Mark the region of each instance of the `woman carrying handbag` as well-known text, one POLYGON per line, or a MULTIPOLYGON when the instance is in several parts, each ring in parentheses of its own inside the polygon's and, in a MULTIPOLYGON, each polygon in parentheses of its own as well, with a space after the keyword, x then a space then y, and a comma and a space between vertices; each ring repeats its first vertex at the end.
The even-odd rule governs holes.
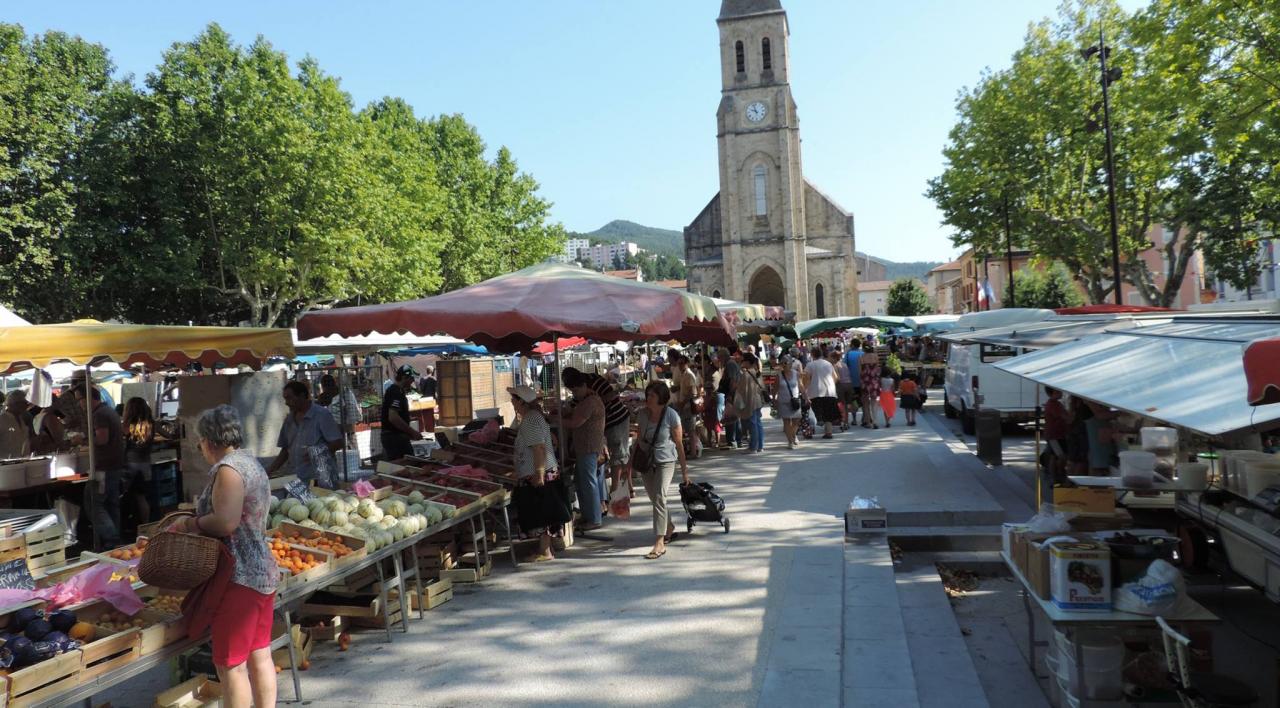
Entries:
POLYGON ((782 419, 789 449, 795 449, 798 443, 797 436, 802 413, 802 399, 800 391, 800 375, 799 364, 789 355, 781 356, 776 395, 779 414, 782 419))
POLYGON ((744 353, 741 373, 738 379, 735 400, 735 408, 739 417, 746 426, 749 434, 749 453, 763 453, 764 446, 763 435, 762 409, 767 402, 764 387, 759 377, 759 360, 754 354, 744 353))
POLYGON ((645 404, 637 416, 639 432, 633 447, 627 478, 632 470, 640 472, 643 484, 653 509, 653 526, 655 541, 651 550, 645 557, 653 561, 666 553, 666 544, 676 537, 667 502, 667 489, 673 479, 676 461, 680 464, 683 482, 690 482, 683 443, 683 432, 678 414, 670 406, 670 389, 664 382, 656 381, 645 387, 645 404))

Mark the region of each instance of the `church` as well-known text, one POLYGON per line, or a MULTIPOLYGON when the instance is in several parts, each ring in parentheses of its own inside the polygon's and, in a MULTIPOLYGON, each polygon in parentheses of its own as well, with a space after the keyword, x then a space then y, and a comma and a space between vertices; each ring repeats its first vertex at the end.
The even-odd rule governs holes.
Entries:
POLYGON ((790 60, 788 19, 780 0, 723 0, 718 20, 723 92, 716 116, 720 190, 684 231, 689 290, 700 294, 767 305, 780 305, 795 312, 798 319, 858 315, 853 217, 803 177, 797 109, 789 85, 790 60))

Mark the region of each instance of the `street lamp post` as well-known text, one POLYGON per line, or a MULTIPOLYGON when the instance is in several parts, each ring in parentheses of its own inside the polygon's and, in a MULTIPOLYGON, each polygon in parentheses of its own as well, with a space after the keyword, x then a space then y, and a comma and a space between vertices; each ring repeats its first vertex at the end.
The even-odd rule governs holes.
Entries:
POLYGON ((1004 226, 1006 241, 1006 262, 1008 273, 1009 301, 1008 307, 1012 308, 1016 306, 1016 298, 1014 280, 1012 247, 1008 197, 1005 193, 1003 200, 1004 222, 1004 226))
POLYGON ((1105 151, 1107 171, 1107 181, 1113 268, 1113 292, 1116 305, 1122 305, 1119 246, 1118 237, 1118 215, 1116 199, 1115 174, 1113 143, 1109 112, 1109 85, 1121 77, 1121 70, 1117 68, 1108 69, 1107 62, 1110 48, 1106 46, 1104 30, 1099 29, 1100 44, 1082 50, 1081 54, 1087 60, 1096 54, 1100 60, 1103 120, 1103 129, 1105 137, 1105 151))

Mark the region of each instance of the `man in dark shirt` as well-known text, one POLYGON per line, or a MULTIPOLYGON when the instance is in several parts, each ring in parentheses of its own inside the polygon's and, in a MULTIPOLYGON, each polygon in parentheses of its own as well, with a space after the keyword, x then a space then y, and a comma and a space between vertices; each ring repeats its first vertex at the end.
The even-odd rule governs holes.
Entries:
MULTIPOLYGON (((604 404, 605 412, 605 439, 609 458, 610 480, 610 492, 616 489, 621 480, 621 471, 629 464, 630 442, 630 413, 620 399, 617 390, 605 377, 595 373, 584 373, 588 387, 600 397, 604 404)), ((569 371, 579 371, 572 367, 565 367, 563 374, 566 378, 572 376, 569 371)))
POLYGON ((393 384, 386 389, 381 409, 381 441, 385 460, 392 461, 412 455, 412 440, 422 440, 422 434, 411 427, 409 423, 409 406, 405 392, 413 389, 414 380, 417 376, 417 372, 412 366, 402 365, 396 372, 393 384))
POLYGON ((437 392, 438 382, 434 372, 434 368, 429 366, 425 368, 425 373, 418 385, 419 393, 424 397, 435 399, 437 392))
MULTIPOLYGON (((717 395, 724 396, 726 410, 732 407, 737 383, 737 379, 741 371, 740 367, 733 357, 736 352, 736 346, 729 349, 722 349, 719 354, 722 371, 722 375, 717 391, 717 395)), ((731 414, 726 414, 723 424, 725 429, 726 446, 730 448, 735 447, 745 447, 745 443, 740 438, 739 420, 736 410, 731 414)))
MULTIPOLYGON (((89 394, 92 398, 92 419, 89 437, 94 453, 95 479, 86 484, 86 507, 91 510, 91 519, 96 531, 99 549, 115 548, 120 542, 120 505, 121 487, 126 468, 125 446, 121 421, 114 408, 104 402, 98 389, 94 386, 89 394)), ((85 403, 86 389, 82 386, 75 389, 75 399, 83 410, 85 403)))

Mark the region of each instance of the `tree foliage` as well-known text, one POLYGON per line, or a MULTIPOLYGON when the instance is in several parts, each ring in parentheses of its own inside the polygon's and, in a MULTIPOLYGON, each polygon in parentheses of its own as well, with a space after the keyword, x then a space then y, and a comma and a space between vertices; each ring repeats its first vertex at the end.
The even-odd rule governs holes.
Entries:
POLYGON ((1062 262, 1096 302, 1106 301, 1113 288, 1103 133, 1098 130, 1101 96, 1098 61, 1081 59, 1080 50, 1099 43, 1099 30, 1105 28, 1110 64, 1122 74, 1111 86, 1111 123, 1114 134, 1121 276, 1154 305, 1171 305, 1199 249, 1214 263, 1240 263, 1250 234, 1275 222, 1266 209, 1275 179, 1277 78, 1274 59, 1277 9, 1262 0, 1157 0, 1136 15, 1127 15, 1111 0, 1078 0, 1063 7, 1058 17, 1032 26, 1008 70, 984 73, 976 86, 963 92, 957 103, 959 117, 944 151, 948 166, 926 191, 955 230, 956 245, 971 245, 979 254, 1003 251, 1007 223, 1015 247, 1031 249, 1041 259, 1062 262), (1153 246, 1163 252, 1164 273, 1153 273, 1139 254, 1153 246), (1237 90, 1232 83, 1248 83, 1249 91, 1237 90))
POLYGON ((911 278, 903 278, 893 282, 888 292, 886 307, 886 314, 893 316, 911 317, 930 313, 932 309, 927 293, 920 282, 911 278))
POLYGON ((387 97, 358 112, 338 81, 308 57, 294 65, 263 38, 240 47, 217 25, 171 47, 140 88, 113 78, 105 49, 54 33, 30 39, 15 25, 0 25, 0 93, 13 109, 0 112, 0 132, 11 152, 0 172, 0 263, 23 276, 7 279, 0 294, 22 312, 46 322, 85 314, 144 322, 287 324, 308 308, 411 298, 463 286, 543 260, 560 247, 564 229, 548 220, 550 206, 507 149, 499 148, 491 161, 479 134, 459 115, 420 120, 403 100, 387 97))
POLYGON ((1012 297, 1006 286, 1003 302, 1015 302, 1018 307, 1052 309, 1068 307, 1076 307, 1084 304, 1084 298, 1075 285, 1069 272, 1061 263, 1056 263, 1047 269, 1033 268, 1023 268, 1015 273, 1012 297))

